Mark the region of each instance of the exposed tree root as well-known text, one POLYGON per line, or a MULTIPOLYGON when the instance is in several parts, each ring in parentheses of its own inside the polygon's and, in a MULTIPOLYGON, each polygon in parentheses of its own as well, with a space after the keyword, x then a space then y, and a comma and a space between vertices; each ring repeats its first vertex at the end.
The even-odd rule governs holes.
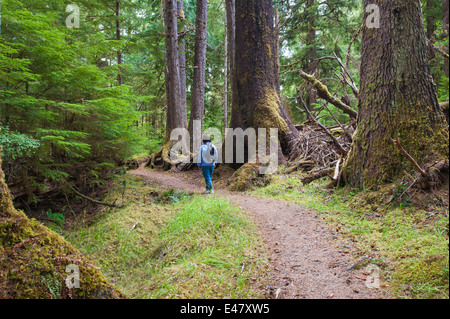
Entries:
POLYGON ((104 202, 99 201, 89 197, 81 193, 74 188, 73 187, 69 188, 77 195, 93 203, 104 206, 114 208, 119 208, 124 207, 120 205, 116 205, 115 203, 112 204, 104 202))
POLYGON ((196 165, 193 160, 195 155, 191 153, 183 159, 185 161, 175 162, 171 161, 171 144, 167 142, 162 149, 155 153, 150 156, 150 159, 146 165, 146 167, 155 168, 160 168, 164 170, 179 171, 179 172, 183 171, 187 171, 191 169, 196 165))

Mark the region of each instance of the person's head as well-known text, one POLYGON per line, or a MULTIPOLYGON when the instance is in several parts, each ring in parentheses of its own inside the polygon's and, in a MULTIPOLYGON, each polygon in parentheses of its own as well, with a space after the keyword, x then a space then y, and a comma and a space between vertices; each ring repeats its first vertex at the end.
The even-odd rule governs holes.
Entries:
POLYGON ((206 134, 204 134, 202 138, 203 144, 208 143, 206 142, 211 142, 211 139, 210 135, 206 134))

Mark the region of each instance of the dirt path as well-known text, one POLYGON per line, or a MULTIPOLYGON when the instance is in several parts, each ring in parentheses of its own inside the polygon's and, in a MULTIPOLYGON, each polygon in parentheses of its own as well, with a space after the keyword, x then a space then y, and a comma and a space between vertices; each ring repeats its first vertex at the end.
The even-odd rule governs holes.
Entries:
MULTIPOLYGON (((273 270, 267 288, 268 292, 275 297, 290 299, 322 299, 326 298, 347 299, 368 299, 386 297, 377 289, 368 289, 364 279, 368 276, 361 270, 348 269, 355 261, 348 253, 349 247, 339 246, 324 222, 320 220, 317 213, 300 206, 277 200, 263 199, 240 193, 231 193, 220 188, 216 193, 220 196, 226 196, 232 203, 248 212, 259 226, 261 235, 266 245, 273 270)), ((149 180, 165 187, 199 193, 204 191, 203 181, 199 172, 194 172, 189 179, 186 175, 139 169, 129 173, 149 180)))

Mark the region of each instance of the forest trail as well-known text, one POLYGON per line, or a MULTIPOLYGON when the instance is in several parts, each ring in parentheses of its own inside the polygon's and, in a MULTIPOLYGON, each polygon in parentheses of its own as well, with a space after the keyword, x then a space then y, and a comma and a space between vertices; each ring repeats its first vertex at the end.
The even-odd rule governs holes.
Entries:
MULTIPOLYGON (((260 235, 265 244, 272 271, 268 280, 267 291, 273 298, 294 299, 363 299, 386 298, 381 290, 367 288, 365 280, 368 274, 363 270, 349 269, 356 260, 344 252, 350 247, 338 246, 336 239, 332 234, 326 223, 321 221, 318 213, 297 205, 278 200, 258 198, 250 195, 230 192, 224 189, 216 189, 216 196, 223 196, 227 198, 235 205, 248 212, 253 221, 259 226, 260 235)), ((141 168, 128 172, 133 175, 138 176, 164 187, 187 191, 193 193, 202 193, 204 189, 200 171, 195 172, 190 176, 167 172, 149 170, 141 168)))

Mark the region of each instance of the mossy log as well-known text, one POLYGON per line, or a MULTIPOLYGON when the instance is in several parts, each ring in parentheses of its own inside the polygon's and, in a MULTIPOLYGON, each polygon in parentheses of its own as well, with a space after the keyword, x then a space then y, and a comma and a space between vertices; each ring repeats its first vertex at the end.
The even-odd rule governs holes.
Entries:
POLYGON ((311 83, 317 91, 319 97, 327 101, 343 111, 346 114, 353 118, 357 118, 358 113, 349 106, 344 103, 340 100, 332 96, 325 85, 318 80, 314 75, 308 74, 303 71, 300 71, 300 76, 304 79, 311 83))
POLYGON ((1 157, 0 159, 0 299, 54 299, 58 298, 87 299, 120 299, 127 298, 124 294, 110 284, 91 260, 83 255, 62 237, 49 229, 34 219, 30 219, 21 211, 15 210, 10 192, 4 180, 4 175, 1 169, 1 157), (78 267, 80 276, 80 288, 67 288, 66 279, 71 273, 66 272, 68 264, 78 267))

